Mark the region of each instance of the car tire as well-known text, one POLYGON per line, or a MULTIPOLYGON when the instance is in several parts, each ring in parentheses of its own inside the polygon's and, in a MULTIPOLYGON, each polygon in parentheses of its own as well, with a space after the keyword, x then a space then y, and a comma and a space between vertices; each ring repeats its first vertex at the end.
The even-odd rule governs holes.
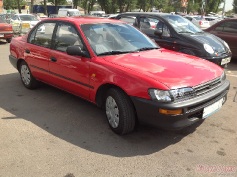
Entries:
POLYGON ((136 118, 135 111, 134 107, 129 97, 121 90, 117 88, 110 88, 108 92, 105 99, 105 112, 110 128, 116 133, 120 135, 123 135, 129 133, 133 131, 135 127, 135 122, 136 118))
POLYGON ((21 80, 24 86, 29 89, 35 89, 39 87, 39 81, 36 80, 33 76, 31 72, 29 67, 25 61, 22 61, 20 64, 19 70, 21 78, 21 80))
POLYGON ((6 41, 8 43, 10 43, 12 39, 11 38, 7 38, 6 41))

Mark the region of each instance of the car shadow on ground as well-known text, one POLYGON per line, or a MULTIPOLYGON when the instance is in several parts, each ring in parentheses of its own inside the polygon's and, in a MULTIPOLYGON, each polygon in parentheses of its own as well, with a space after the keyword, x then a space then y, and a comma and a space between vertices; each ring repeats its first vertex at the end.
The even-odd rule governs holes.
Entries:
POLYGON ((29 121, 51 134, 61 139, 79 147, 96 153, 109 155, 117 157, 127 157, 152 154, 161 150, 180 141, 185 137, 193 133, 198 126, 202 123, 202 121, 188 128, 178 131, 169 131, 143 126, 139 126, 134 133, 123 136, 119 136, 111 131, 107 123, 103 110, 99 109, 95 105, 77 97, 47 85, 43 84, 39 89, 33 90, 26 89, 22 84, 18 73, 12 73, 14 74, 2 75, 0 77, 0 108, 1 108, 8 112, 7 116, 2 116, 3 121, 14 121, 18 119, 29 121))

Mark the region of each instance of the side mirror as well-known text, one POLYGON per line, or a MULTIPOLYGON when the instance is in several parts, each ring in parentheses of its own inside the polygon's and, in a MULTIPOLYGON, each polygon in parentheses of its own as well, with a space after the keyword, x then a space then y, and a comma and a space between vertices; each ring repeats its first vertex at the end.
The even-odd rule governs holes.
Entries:
POLYGON ((67 54, 70 55, 76 55, 85 57, 89 57, 89 56, 88 52, 84 51, 83 52, 80 46, 68 46, 66 50, 67 54))
POLYGON ((162 31, 158 29, 155 29, 154 34, 157 36, 161 36, 162 35, 162 31))

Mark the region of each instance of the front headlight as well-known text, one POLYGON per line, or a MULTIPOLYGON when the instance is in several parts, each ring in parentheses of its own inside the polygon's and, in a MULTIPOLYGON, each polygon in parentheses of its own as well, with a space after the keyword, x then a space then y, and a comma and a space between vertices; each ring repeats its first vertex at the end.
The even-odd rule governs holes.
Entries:
POLYGON ((160 90, 156 89, 150 89, 148 90, 150 97, 151 95, 152 100, 156 100, 160 102, 171 102, 172 100, 172 98, 169 92, 169 91, 160 90))
POLYGON ((230 50, 229 45, 224 41, 223 40, 224 45, 230 50))
POLYGON ((180 99, 186 98, 190 98, 194 96, 194 90, 191 88, 188 87, 186 88, 175 89, 167 91, 155 89, 149 89, 149 95, 151 96, 152 100, 155 100, 161 102, 169 102, 180 99))
POLYGON ((213 54, 214 52, 213 48, 209 45, 207 44, 202 45, 204 46, 204 48, 208 53, 213 54))
POLYGON ((226 79, 226 75, 224 71, 223 72, 220 78, 221 82, 225 81, 226 79))

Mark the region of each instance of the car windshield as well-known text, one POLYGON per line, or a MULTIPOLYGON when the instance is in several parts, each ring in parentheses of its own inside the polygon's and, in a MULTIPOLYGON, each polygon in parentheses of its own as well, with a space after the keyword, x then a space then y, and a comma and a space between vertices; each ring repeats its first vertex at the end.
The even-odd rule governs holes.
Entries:
POLYGON ((105 23, 101 24, 87 24, 81 25, 81 27, 91 46, 94 51, 98 56, 105 55, 112 55, 126 53, 157 49, 159 47, 153 41, 143 34, 138 30, 130 25, 126 24, 118 23, 110 24, 112 23, 105 23))
POLYGON ((31 15, 21 15, 19 16, 22 21, 39 21, 35 16, 31 15))
POLYGON ((193 34, 202 32, 202 30, 196 26, 191 22, 187 19, 180 16, 174 15, 168 15, 163 17, 167 20, 168 20, 169 23, 173 26, 174 30, 178 33, 191 33, 193 34))
POLYGON ((80 16, 80 15, 79 11, 69 11, 69 16, 80 16))

